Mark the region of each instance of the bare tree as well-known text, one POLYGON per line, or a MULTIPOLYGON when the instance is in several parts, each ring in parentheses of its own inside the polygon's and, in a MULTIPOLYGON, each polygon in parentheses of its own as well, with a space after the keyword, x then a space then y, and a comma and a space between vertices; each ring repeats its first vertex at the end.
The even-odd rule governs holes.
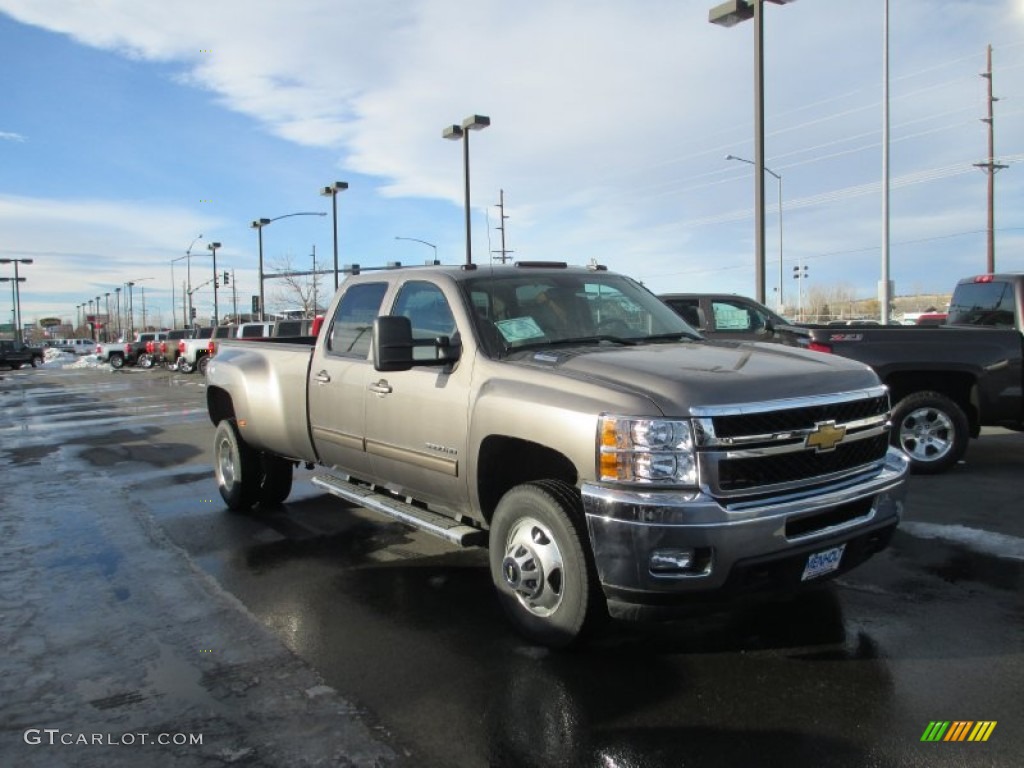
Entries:
POLYGON ((270 300, 280 309, 291 309, 301 307, 305 317, 312 317, 316 314, 317 304, 322 304, 325 299, 323 292, 323 275, 313 273, 314 263, 307 266, 296 266, 296 259, 289 253, 278 259, 268 262, 269 268, 266 272, 266 277, 271 280, 274 286, 270 293, 270 300))

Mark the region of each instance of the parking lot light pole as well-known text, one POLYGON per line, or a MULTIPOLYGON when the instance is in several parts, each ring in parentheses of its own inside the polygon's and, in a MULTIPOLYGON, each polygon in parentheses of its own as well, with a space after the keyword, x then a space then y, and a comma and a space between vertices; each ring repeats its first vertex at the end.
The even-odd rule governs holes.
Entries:
POLYGON ((765 227, 764 204, 764 110, 763 43, 763 6, 765 1, 783 5, 794 0, 727 0, 709 11, 709 23, 729 27, 750 19, 754 20, 754 98, 754 112, 755 134, 754 138, 755 194, 755 276, 756 300, 765 304, 765 227))
POLYGON ((221 242, 211 242, 206 247, 212 252, 213 270, 213 283, 214 305, 214 326, 219 325, 218 285, 219 284, 216 257, 216 250, 221 247, 221 242))
POLYGON ((13 263, 14 267, 13 296, 14 324, 15 324, 14 335, 15 342, 22 342, 22 323, 20 305, 20 290, 19 283, 27 280, 18 276, 18 264, 32 264, 35 260, 22 258, 21 259, 1 258, 0 264, 4 264, 13 263))
MULTIPOLYGON (((781 175, 765 166, 764 171, 777 179, 778 183, 778 220, 779 242, 779 269, 778 298, 778 308, 779 314, 784 314, 783 285, 783 196, 782 189, 783 183, 781 175)), ((730 154, 726 156, 726 160, 733 160, 742 162, 750 165, 754 165, 753 161, 737 156, 730 154)))
MULTIPOLYGON (((343 181, 336 181, 331 185, 323 187, 320 192, 321 196, 330 196, 332 200, 333 232, 333 256, 334 288, 336 293, 339 284, 338 269, 338 233, 337 210, 337 196, 338 192, 348 189, 348 183, 343 181)), ((316 278, 314 273, 314 287, 316 278)))
POLYGON ((471 268, 473 264, 472 259, 471 229, 470 192, 469 132, 471 130, 482 130, 490 125, 490 118, 483 115, 471 115, 463 120, 461 125, 451 125, 444 128, 442 134, 443 138, 451 140, 463 140, 464 197, 466 240, 466 267, 471 268))
POLYGON ((434 244, 424 240, 416 238, 396 236, 395 237, 396 240, 404 240, 417 242, 428 246, 432 248, 434 253, 433 263, 438 265, 437 252, 437 246, 434 244))
POLYGON ((192 292, 190 264, 191 251, 196 242, 203 238, 203 234, 199 234, 190 244, 186 250, 185 257, 187 261, 187 278, 186 282, 189 299, 188 304, 188 316, 183 327, 187 328, 191 326, 192 314, 192 309, 191 298, 192 292))
POLYGON ((122 338, 122 333, 121 310, 120 301, 121 287, 115 287, 115 296, 116 332, 118 340, 122 338))
POLYGON ((299 216, 327 216, 326 212, 296 212, 272 218, 260 218, 252 221, 251 228, 256 229, 258 233, 259 253, 259 320, 263 321, 265 317, 264 290, 264 282, 265 276, 263 262, 263 251, 262 228, 273 222, 281 219, 299 216))

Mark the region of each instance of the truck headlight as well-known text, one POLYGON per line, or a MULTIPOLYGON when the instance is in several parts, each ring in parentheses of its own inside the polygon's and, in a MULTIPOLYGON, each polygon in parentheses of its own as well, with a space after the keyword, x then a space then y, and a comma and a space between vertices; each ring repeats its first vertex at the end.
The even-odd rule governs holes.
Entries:
POLYGON ((599 437, 599 476, 601 481, 673 486, 695 486, 697 482, 697 464, 695 459, 692 427, 688 420, 644 419, 605 415, 600 418, 599 437))

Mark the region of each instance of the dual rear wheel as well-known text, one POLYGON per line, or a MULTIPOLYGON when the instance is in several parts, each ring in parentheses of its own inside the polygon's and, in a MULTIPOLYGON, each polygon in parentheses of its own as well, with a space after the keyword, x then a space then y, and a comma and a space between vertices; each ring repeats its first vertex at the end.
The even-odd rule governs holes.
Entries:
POLYGON ((224 419, 218 425, 214 439, 215 475, 218 489, 226 505, 233 511, 249 511, 254 505, 273 506, 282 503, 291 492, 294 463, 281 457, 256 451, 243 440, 234 419, 224 419))

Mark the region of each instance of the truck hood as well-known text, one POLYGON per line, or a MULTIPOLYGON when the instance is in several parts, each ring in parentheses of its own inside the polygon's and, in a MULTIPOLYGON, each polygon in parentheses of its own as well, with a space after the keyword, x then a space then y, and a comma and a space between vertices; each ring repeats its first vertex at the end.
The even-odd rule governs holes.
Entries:
POLYGON ((775 344, 731 342, 686 342, 628 347, 592 347, 535 350, 509 359, 512 364, 544 369, 575 379, 604 383, 634 391, 649 398, 667 415, 684 415, 690 407, 748 403, 852 391, 878 385, 879 381, 875 373, 866 365, 838 356, 775 344))

